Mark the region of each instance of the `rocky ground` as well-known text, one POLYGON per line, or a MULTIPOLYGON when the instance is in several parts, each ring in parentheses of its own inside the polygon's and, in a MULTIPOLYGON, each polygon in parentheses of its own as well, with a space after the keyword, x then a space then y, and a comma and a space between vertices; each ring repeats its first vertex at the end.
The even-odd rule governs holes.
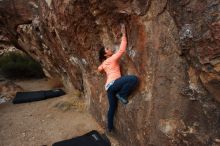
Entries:
MULTIPOLYGON (((84 103, 81 99, 77 97, 80 93, 69 93, 69 94, 59 97, 47 100, 30 103, 21 104, 15 105, 10 102, 7 102, 0 104, 0 118, 1 116, 0 125, 0 146, 47 146, 51 145, 55 142, 81 135, 95 129, 102 133, 104 132, 103 128, 98 125, 91 115, 88 112, 84 103)), ((39 90, 45 89, 50 89, 56 85, 53 81, 44 79, 39 80, 23 81, 16 81, 16 85, 22 87, 24 91, 39 90)), ((113 146, 120 146, 115 139, 110 138, 113 146)))

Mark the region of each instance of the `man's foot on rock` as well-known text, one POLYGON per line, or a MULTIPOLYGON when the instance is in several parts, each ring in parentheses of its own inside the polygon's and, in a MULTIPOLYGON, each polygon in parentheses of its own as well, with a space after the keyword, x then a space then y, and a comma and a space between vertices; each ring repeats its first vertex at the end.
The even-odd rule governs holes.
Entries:
POLYGON ((122 97, 118 94, 116 94, 116 96, 119 100, 121 103, 126 104, 128 103, 128 100, 122 97))

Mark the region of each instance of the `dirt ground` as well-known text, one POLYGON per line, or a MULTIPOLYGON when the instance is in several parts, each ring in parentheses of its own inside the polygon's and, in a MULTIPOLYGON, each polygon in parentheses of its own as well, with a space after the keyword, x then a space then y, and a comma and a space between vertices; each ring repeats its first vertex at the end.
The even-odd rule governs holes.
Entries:
MULTIPOLYGON (((15 105, 10 102, 0 104, 0 146, 50 146, 55 142, 67 139, 84 134, 92 130, 96 130, 103 134, 104 131, 93 118, 86 109, 80 100, 76 102, 76 98, 74 94, 68 94, 63 96, 47 100, 29 103, 19 104, 15 105), (70 103, 72 104, 65 104, 70 103)), ((44 90, 54 88, 54 83, 50 81, 45 79, 40 80, 24 81, 17 81, 15 82, 25 90, 23 91, 40 90, 44 90)), ((114 139, 110 138, 113 146, 120 146, 114 139)))

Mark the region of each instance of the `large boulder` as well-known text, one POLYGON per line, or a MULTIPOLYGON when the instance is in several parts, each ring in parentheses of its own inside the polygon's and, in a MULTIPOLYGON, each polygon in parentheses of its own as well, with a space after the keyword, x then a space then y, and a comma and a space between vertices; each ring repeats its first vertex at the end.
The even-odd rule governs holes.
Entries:
POLYGON ((219 120, 220 110, 218 101, 220 96, 219 89, 220 85, 219 70, 219 58, 220 54, 219 41, 220 2, 216 0, 177 0, 115 0, 111 1, 103 0, 1 0, 0 4, 0 20, 1 30, 14 46, 28 54, 41 63, 45 73, 49 77, 61 78, 67 89, 71 90, 74 88, 83 92, 91 112, 103 127, 106 122, 106 115, 108 103, 104 89, 105 77, 97 72, 98 63, 98 50, 101 45, 114 49, 118 48, 120 41, 120 24, 125 23, 127 30, 128 41, 127 54, 121 59, 122 74, 135 74, 139 77, 140 83, 138 88, 129 99, 129 104, 125 106, 119 104, 115 121, 117 136, 122 146, 144 146, 149 145, 153 146, 174 145, 214 145, 218 140, 220 124, 219 120))

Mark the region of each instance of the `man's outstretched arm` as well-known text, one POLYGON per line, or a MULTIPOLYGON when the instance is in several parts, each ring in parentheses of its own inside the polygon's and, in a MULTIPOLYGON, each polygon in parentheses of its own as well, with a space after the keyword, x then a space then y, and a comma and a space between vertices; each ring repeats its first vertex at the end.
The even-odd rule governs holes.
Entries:
POLYGON ((126 50, 127 45, 127 41, 126 34, 125 25, 124 24, 121 26, 122 38, 119 50, 108 59, 116 60, 120 59, 123 54, 126 50))

